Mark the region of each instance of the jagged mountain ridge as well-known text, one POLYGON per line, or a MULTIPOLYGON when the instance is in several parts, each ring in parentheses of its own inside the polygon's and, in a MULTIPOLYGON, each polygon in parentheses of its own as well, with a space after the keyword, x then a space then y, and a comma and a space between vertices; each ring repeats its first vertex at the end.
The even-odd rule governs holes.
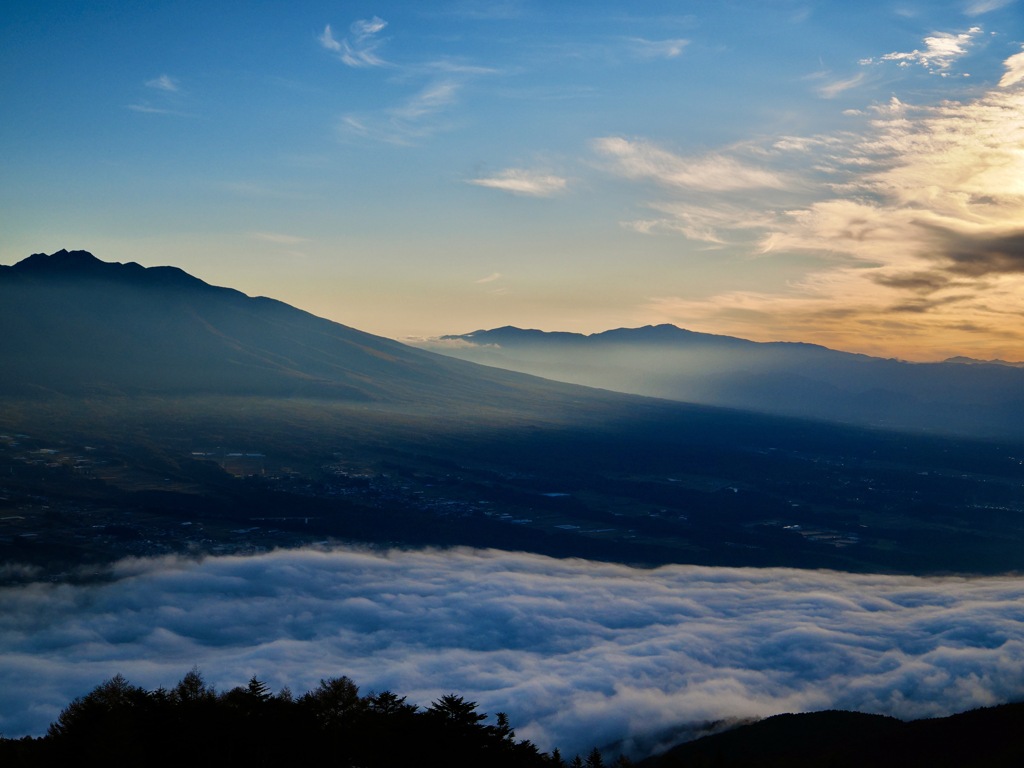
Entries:
MULTIPOLYGON (((630 328, 623 327, 590 334, 532 329, 524 329, 509 325, 493 329, 481 329, 465 334, 442 335, 441 340, 462 340, 479 344, 494 344, 510 347, 528 346, 533 343, 563 342, 581 346, 650 343, 695 346, 731 346, 739 348, 752 349, 765 346, 781 349, 811 349, 839 354, 853 354, 839 352, 820 345, 803 342, 755 342, 743 338, 692 331, 668 323, 630 328)), ((861 358, 869 357, 865 355, 852 355, 861 358)))
POLYGON ((435 349, 455 357, 557 380, 648 396, 783 415, 891 428, 949 432, 974 436, 1019 438, 1024 436, 1024 369, 1011 364, 956 359, 937 363, 914 363, 843 352, 808 343, 765 342, 694 332, 666 324, 639 328, 622 328, 589 335, 520 329, 512 326, 442 337, 435 349))

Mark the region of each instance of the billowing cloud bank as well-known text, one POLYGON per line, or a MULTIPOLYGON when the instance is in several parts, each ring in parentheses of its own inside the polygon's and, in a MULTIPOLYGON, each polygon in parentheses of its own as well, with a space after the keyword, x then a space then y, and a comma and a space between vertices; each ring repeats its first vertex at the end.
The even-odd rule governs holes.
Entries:
POLYGON ((143 687, 171 686, 196 663, 219 690, 244 683, 253 673, 275 686, 305 692, 322 677, 348 674, 366 691, 392 689, 421 705, 454 690, 479 702, 484 712, 508 711, 520 737, 572 751, 628 735, 643 736, 685 721, 840 707, 913 717, 941 714, 1024 696, 1024 580, 1017 578, 921 578, 774 569, 737 569, 676 566, 650 570, 497 551, 395 552, 380 554, 353 549, 284 551, 253 557, 212 558, 198 563, 171 559, 124 562, 116 568, 117 581, 97 587, 39 584, 0 590, 0 731, 9 736, 41 732, 67 702, 118 672, 143 687))
MULTIPOLYGON (((850 351, 939 361, 953 354, 1016 359, 1024 339, 1019 327, 1024 276, 1024 59, 1024 51, 1005 58, 1000 81, 933 104, 909 104, 896 97, 860 110, 848 110, 849 131, 811 136, 792 135, 740 143, 707 155, 680 155, 640 139, 611 136, 597 139, 591 147, 613 176, 643 185, 645 214, 623 225, 645 235, 676 233, 705 247, 772 261, 785 271, 796 254, 807 260, 781 288, 736 287, 707 297, 661 295, 650 298, 651 322, 668 322, 759 340, 811 341, 850 351)), ((975 43, 980 27, 960 33, 941 33, 925 38, 922 49, 890 53, 861 64, 896 62, 945 76, 975 43)), ((823 87, 822 95, 831 97, 862 82, 862 75, 823 87)))

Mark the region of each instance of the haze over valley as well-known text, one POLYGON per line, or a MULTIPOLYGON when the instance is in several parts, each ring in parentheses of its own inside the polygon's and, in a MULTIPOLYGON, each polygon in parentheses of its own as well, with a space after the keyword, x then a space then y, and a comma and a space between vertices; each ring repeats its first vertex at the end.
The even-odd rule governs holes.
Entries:
POLYGON ((811 344, 784 342, 758 343, 732 337, 695 333, 669 324, 632 329, 624 328, 587 335, 506 327, 417 341, 417 345, 449 356, 554 379, 635 394, 882 428, 1021 440, 1024 436, 1024 365, 1001 360, 985 361, 962 357, 934 363, 917 363, 846 353, 811 344))

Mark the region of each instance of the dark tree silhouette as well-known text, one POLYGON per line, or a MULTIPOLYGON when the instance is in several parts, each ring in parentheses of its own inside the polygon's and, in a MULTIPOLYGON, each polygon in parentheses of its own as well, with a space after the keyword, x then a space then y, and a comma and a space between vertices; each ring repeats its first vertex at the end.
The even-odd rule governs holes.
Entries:
POLYGON ((468 701, 461 696, 454 694, 447 694, 431 704, 427 711, 431 715, 438 717, 449 724, 466 725, 474 725, 485 719, 487 715, 476 712, 477 703, 468 701))
POLYGON ((118 675, 68 704, 42 739, 0 740, 0 766, 12 768, 58 765, 148 766, 264 766, 322 764, 345 768, 545 768, 566 768, 557 752, 549 758, 528 741, 517 741, 507 714, 498 713, 493 724, 484 723, 488 716, 477 711, 477 704, 453 693, 441 697, 424 711, 389 690, 360 698, 357 685, 346 676, 322 679, 316 688, 295 699, 286 688, 276 697, 258 677, 218 694, 196 667, 169 690, 162 688, 149 692, 118 675))
POLYGON ((172 690, 170 695, 173 700, 183 703, 190 703, 209 702, 215 700, 216 692, 212 687, 207 686, 197 666, 193 667, 172 690))
POLYGON ((369 712, 376 714, 388 716, 398 715, 402 713, 411 714, 416 712, 418 708, 414 705, 406 704, 406 697, 400 697, 390 691, 384 691, 379 693, 371 693, 366 700, 366 705, 369 712))

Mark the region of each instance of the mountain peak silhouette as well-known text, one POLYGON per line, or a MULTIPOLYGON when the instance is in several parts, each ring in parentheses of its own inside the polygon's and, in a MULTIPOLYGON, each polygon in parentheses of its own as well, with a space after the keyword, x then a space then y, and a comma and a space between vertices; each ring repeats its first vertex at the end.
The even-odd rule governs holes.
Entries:
POLYGON ((0 266, 0 394, 54 393, 109 393, 162 395, 202 394, 318 398, 424 406, 481 408, 493 404, 529 407, 548 398, 560 403, 564 397, 617 401, 619 397, 458 361, 336 323, 269 298, 251 297, 231 288, 212 286, 175 267, 144 267, 136 263, 104 262, 86 251, 61 250, 51 254, 35 254, 11 266, 0 266))
POLYGON ((64 248, 52 254, 36 253, 17 263, 12 269, 22 273, 44 273, 64 272, 91 273, 103 268, 106 264, 87 251, 83 250, 77 250, 69 251, 64 248))
POLYGON ((144 267, 136 262, 104 262, 86 250, 70 250, 62 249, 51 254, 35 253, 10 267, 0 267, 0 273, 6 272, 10 276, 31 279, 37 278, 78 280, 83 279, 99 279, 127 283, 137 286, 164 287, 185 287, 221 290, 233 290, 216 288, 178 268, 169 266, 144 267))

